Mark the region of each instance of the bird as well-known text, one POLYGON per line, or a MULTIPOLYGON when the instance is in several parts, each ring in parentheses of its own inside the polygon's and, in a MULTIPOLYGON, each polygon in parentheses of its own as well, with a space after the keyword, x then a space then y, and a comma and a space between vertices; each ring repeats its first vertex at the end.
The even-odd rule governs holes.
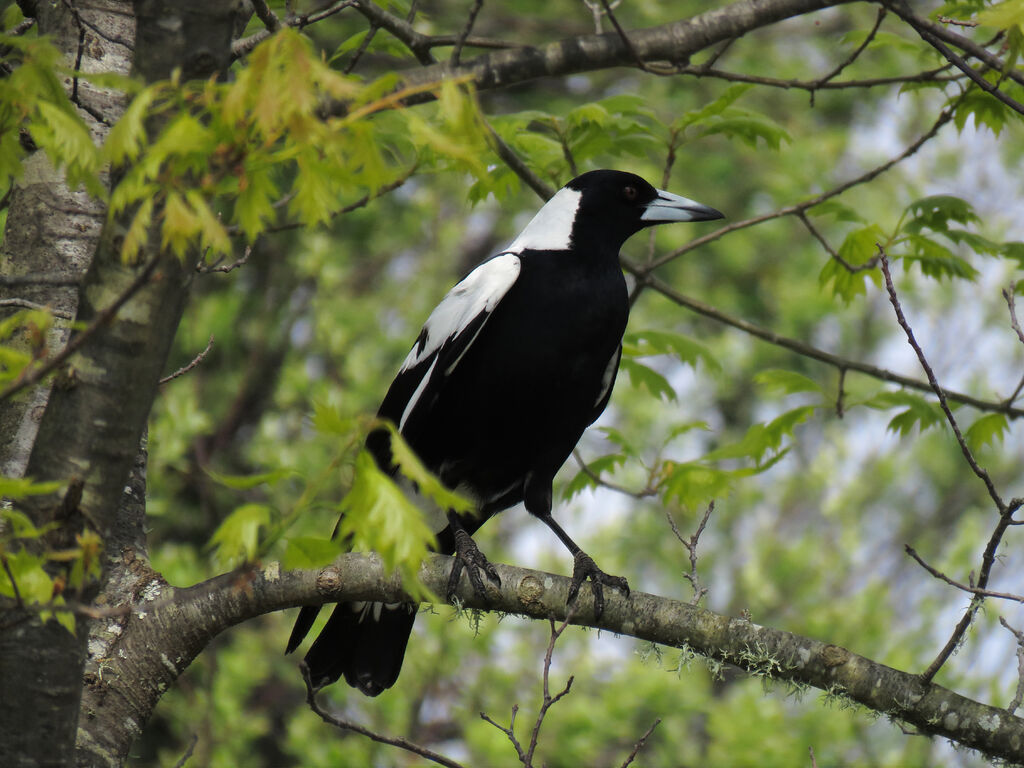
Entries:
MULTIPOLYGON (((520 502, 564 543, 575 561, 568 602, 573 603, 583 582, 591 581, 596 614, 603 610, 605 585, 628 595, 627 580, 604 573, 552 517, 552 481, 588 426, 606 409, 616 379, 630 304, 618 252, 628 238, 647 227, 674 222, 697 222, 724 218, 718 210, 653 186, 638 175, 618 170, 592 170, 576 177, 555 193, 509 245, 474 268, 446 294, 427 319, 380 405, 378 417, 391 422, 423 463, 446 486, 473 500, 477 508, 475 515, 443 510, 436 534, 438 552, 455 556, 448 587, 449 600, 464 569, 478 595, 484 593, 483 577, 500 584, 496 571, 470 536, 491 516, 520 502)), ((417 609, 412 603, 340 602, 304 658, 311 683, 318 688, 342 678, 367 696, 377 696, 397 681, 417 609)), ((366 447, 382 470, 395 476, 388 429, 376 428, 367 436, 366 447)), ((300 612, 285 652, 293 652, 309 631, 321 607, 306 606, 300 612)))

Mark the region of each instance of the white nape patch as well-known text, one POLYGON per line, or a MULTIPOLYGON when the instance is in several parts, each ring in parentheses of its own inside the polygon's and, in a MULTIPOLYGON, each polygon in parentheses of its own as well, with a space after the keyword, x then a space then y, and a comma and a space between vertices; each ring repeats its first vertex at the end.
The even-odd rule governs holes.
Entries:
MULTIPOLYGON (((478 266, 450 290, 428 317, 423 330, 425 337, 422 344, 418 340, 403 363, 400 373, 412 368, 433 354, 448 340, 456 336, 466 328, 472 320, 482 312, 491 312, 515 282, 521 270, 521 261, 514 253, 503 253, 478 266)), ((410 401, 410 408, 419 393, 419 389, 410 401)))
POLYGON ((582 192, 565 187, 559 190, 538 212, 506 250, 513 253, 520 253, 524 250, 566 250, 570 248, 572 231, 582 192))

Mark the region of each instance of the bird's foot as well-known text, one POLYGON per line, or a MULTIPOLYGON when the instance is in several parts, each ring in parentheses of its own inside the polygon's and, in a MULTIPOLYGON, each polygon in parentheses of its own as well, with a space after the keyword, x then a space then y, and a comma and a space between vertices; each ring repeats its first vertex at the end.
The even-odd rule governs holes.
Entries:
POLYGON ((456 592, 461 573, 465 570, 477 596, 482 598, 487 597, 481 573, 482 571, 496 586, 500 586, 501 582, 496 570, 479 549, 469 534, 464 530, 457 528, 454 532, 455 551, 453 564, 446 590, 446 599, 451 603, 456 592))
POLYGON ((622 577, 609 575, 598 568, 592 558, 581 550, 575 555, 573 574, 568 595, 568 604, 572 604, 576 599, 583 582, 589 579, 592 584, 595 617, 599 619, 603 613, 605 603, 603 587, 607 586, 617 589, 628 597, 630 592, 627 580, 622 577))

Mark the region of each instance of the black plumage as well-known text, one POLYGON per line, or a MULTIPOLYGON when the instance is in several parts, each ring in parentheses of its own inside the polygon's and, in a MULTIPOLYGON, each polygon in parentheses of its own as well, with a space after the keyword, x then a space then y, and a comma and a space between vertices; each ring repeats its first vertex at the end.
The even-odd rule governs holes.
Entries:
MULTIPOLYGON (((647 226, 674 221, 697 221, 721 218, 719 211, 654 188, 636 175, 604 169, 580 175, 552 197, 508 248, 479 265, 447 294, 427 321, 381 405, 378 415, 393 422, 424 464, 447 485, 477 501, 480 515, 447 514, 448 525, 438 532, 438 551, 456 555, 451 586, 465 567, 476 589, 483 591, 482 573, 496 580, 496 573, 469 538, 490 516, 521 501, 556 533, 574 556, 573 597, 584 580, 592 581, 597 611, 603 607, 602 584, 629 592, 625 579, 604 574, 551 517, 552 481, 585 430, 605 409, 614 384, 629 307, 626 285, 619 264, 619 250, 626 239, 647 226)), ((341 678, 368 695, 376 695, 396 682, 416 610, 407 604, 340 603, 305 658, 314 684, 321 685, 341 678)), ((368 436, 367 446, 382 469, 394 474, 387 430, 380 429, 368 436)), ((303 608, 287 648, 293 650, 309 630, 319 608, 303 608)))

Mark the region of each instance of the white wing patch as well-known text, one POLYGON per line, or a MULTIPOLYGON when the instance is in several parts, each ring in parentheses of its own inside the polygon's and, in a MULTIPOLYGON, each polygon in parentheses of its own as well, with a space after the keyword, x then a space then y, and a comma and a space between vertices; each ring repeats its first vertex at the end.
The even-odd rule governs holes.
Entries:
MULTIPOLYGON (((457 336, 482 312, 490 313, 515 282, 520 272, 521 264, 519 257, 513 253, 503 253, 478 266, 449 292, 432 312, 425 323, 421 336, 403 363, 400 373, 412 368, 438 351, 445 342, 457 336)), ((419 388, 406 409, 407 414, 420 392, 419 388)))
POLYGON ((566 250, 570 249, 572 232, 582 193, 564 186, 545 204, 506 250, 513 253, 520 253, 524 250, 566 250))

